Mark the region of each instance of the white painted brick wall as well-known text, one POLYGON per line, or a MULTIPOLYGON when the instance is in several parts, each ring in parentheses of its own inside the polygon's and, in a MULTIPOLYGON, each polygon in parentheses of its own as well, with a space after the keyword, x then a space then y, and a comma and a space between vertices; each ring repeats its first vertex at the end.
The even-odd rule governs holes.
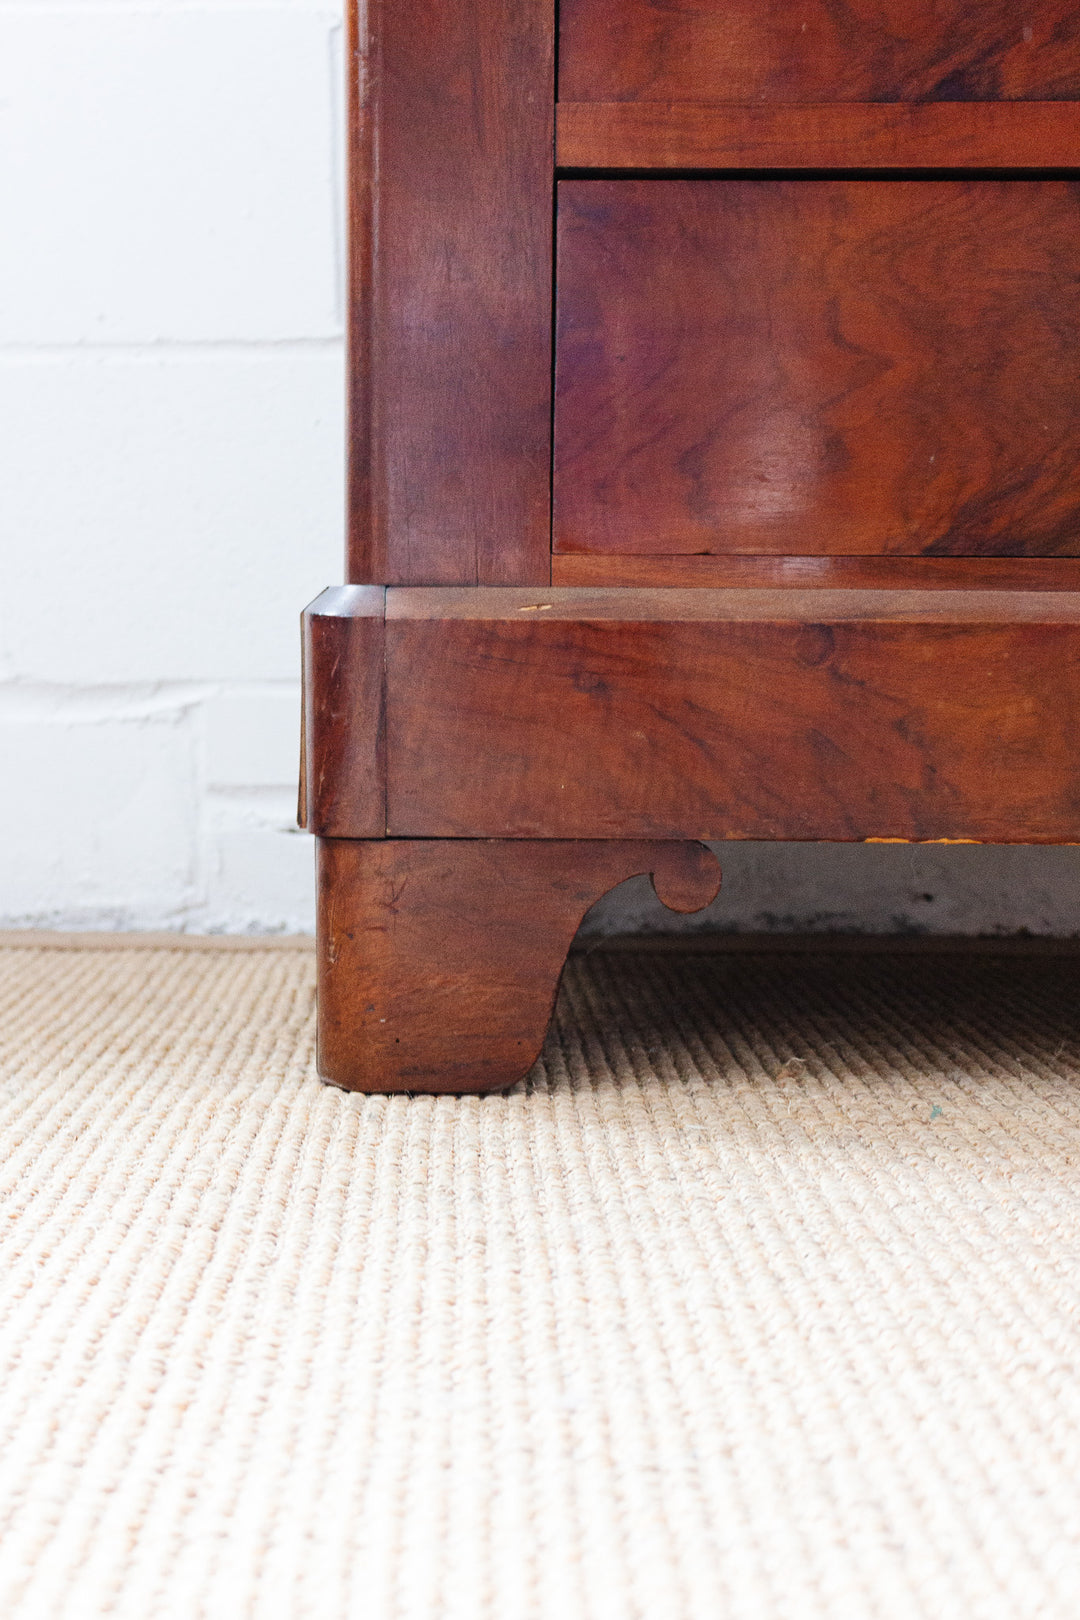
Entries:
MULTIPOLYGON (((294 824, 298 718, 298 613, 305 602, 341 576, 343 462, 341 22, 337 6, 318 0, 71 0, 0 0, 0 760, 0 925, 307 931, 313 920, 312 845, 294 824)), ((1080 931, 1080 851, 739 846, 725 851, 726 889, 704 920, 725 927, 1080 931)), ((675 924, 639 883, 604 901, 588 921, 592 929, 675 924)))
POLYGON ((0 798, 0 924, 294 931, 313 926, 312 841, 296 830, 299 608, 341 572, 343 428, 340 10, 332 4, 121 3, 0 5, 0 544, 0 736, 6 788, 0 798))

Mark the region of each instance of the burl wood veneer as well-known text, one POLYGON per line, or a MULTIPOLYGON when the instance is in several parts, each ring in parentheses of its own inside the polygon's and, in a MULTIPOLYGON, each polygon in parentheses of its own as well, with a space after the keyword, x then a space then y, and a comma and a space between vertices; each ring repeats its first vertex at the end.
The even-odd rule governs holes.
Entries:
MULTIPOLYGON (((384 775, 385 833, 389 838, 610 839, 958 839, 1047 842, 1080 840, 1080 785, 1073 741, 1080 733, 1080 593, 1056 591, 621 589, 389 588, 377 673, 382 727, 353 737, 354 776, 333 799, 311 793, 307 825, 322 837, 371 837, 372 783, 384 775)), ((329 701, 308 722, 309 779, 334 747, 337 725, 331 684, 329 701)), ((314 604, 331 660, 334 592, 314 604)), ((347 594, 339 624, 343 650, 354 632, 347 594)))
POLYGON ((328 1080, 368 1090, 471 1091, 512 1084, 537 1055, 570 938, 591 901, 628 876, 649 871, 663 900, 681 910, 707 904, 719 875, 700 838, 1080 840, 1080 192, 1080 12, 1058 0, 642 0, 376 0, 350 8, 349 584, 326 591, 306 612, 302 818, 319 839, 319 1067, 328 1080))
POLYGON ((983 555, 1080 554, 1080 346, 1061 339, 1080 327, 1080 185, 1043 181, 582 180, 560 184, 555 429, 555 551, 983 555))
POLYGON ((1020 8, 1010 0, 560 0, 559 96, 562 101, 729 102, 966 102, 1076 100, 1080 97, 1080 14, 1070 0, 1031 0, 1020 8))

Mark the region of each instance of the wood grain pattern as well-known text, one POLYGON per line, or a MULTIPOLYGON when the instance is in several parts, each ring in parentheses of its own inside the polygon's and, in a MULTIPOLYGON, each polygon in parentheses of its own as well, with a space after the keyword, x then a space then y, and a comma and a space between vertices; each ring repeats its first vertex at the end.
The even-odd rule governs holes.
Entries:
POLYGON ((555 546, 558 551, 799 554, 1077 555, 1080 542, 1080 186, 1062 181, 693 181, 587 180, 560 183, 555 441, 555 546))
POLYGON ((834 589, 1080 591, 1080 558, 861 557, 795 556, 623 555, 572 553, 553 556, 552 584, 567 587, 697 587, 751 589, 792 587, 834 589))
POLYGON ((390 591, 386 602, 388 830, 392 836, 605 837, 615 836, 773 839, 964 838, 993 842, 1073 842, 1080 839, 1080 596, 1065 592, 731 591, 690 590, 390 591))
POLYGON ((1080 14, 1070 0, 1035 0, 1021 7, 1001 0, 778 0, 560 0, 559 95, 567 101, 729 101, 733 102, 1070 100, 1080 98, 1080 14))
POLYGON ((326 589, 302 614, 303 706, 299 824, 314 833, 330 836, 383 837, 385 830, 385 770, 383 717, 384 629, 385 588, 353 585, 326 589))
POLYGON ((549 570, 549 473, 553 32, 551 12, 543 0, 415 0, 407 7, 389 0, 352 1, 349 26, 350 158, 350 475, 349 578, 357 582, 487 582, 543 580, 549 570))
POLYGON ((960 590, 737 588, 709 590, 696 588, 564 588, 506 587, 488 588, 414 587, 387 589, 385 615, 388 626, 398 622, 474 621, 483 626, 489 623, 682 623, 789 622, 794 624, 857 621, 908 624, 949 622, 983 624, 1000 616, 1003 623, 1074 624, 1080 614, 1080 593, 960 590))
MULTIPOLYGON (((693 910, 716 893, 716 863, 693 838, 1080 840, 1080 480, 1080 213, 1077 187, 1052 180, 571 181, 561 189, 555 586, 549 540, 554 5, 543 0, 350 0, 350 577, 361 584, 326 593, 305 613, 304 821, 319 835, 319 1066, 329 1080, 370 1091, 476 1091, 513 1084, 538 1053, 568 943, 589 904, 628 875, 649 870, 668 905, 693 910)), ((561 0, 560 162, 585 169, 1080 168, 1080 12, 1063 0, 793 0, 561 0)))
POLYGON ((743 106, 656 102, 562 102, 557 109, 557 162, 561 168, 614 170, 773 169, 1067 168, 1080 165, 1080 115, 1070 102, 937 102, 743 106))
POLYGON ((710 902, 719 887, 719 867, 710 852, 696 844, 623 841, 561 842, 319 840, 318 1064, 323 1077, 343 1087, 372 1092, 471 1092, 505 1088, 523 1077, 539 1053, 569 945, 585 912, 603 893, 634 874, 650 872, 661 900, 675 910, 696 910, 710 902))

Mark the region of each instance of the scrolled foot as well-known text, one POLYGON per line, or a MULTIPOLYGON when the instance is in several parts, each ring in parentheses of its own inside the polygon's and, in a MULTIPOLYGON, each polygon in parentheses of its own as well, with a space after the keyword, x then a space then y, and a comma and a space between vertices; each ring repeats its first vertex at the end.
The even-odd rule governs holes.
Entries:
POLYGON ((370 840, 322 838, 319 842, 319 1071, 325 1079, 347 1088, 373 1092, 478 1092, 506 1088, 528 1072, 543 1042, 567 951, 584 913, 602 894, 633 875, 650 872, 658 897, 673 911, 694 911, 708 904, 719 890, 720 866, 701 843, 630 840, 370 840))

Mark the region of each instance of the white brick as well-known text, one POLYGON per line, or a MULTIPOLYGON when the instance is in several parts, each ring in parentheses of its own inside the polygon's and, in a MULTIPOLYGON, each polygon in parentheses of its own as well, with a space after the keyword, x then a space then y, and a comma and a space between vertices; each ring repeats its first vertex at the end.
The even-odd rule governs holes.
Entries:
POLYGON ((0 746, 8 787, 0 799, 0 924, 51 926, 164 926, 176 923, 198 900, 197 788, 195 734, 190 712, 179 710, 91 723, 0 719, 0 746))
POLYGON ((180 354, 154 356, 91 354, 0 361, 0 434, 6 470, 0 484, 0 528, 7 545, 0 611, 0 658, 21 676, 51 681, 294 680, 299 668, 299 612, 324 585, 342 578, 343 495, 342 362, 340 351, 180 354))
POLYGON ((257 787, 280 788, 294 785, 298 775, 301 688, 298 680, 290 685, 256 691, 228 690, 211 695, 204 706, 206 737, 206 776, 210 787, 257 787))
POLYGON ((313 933, 315 913, 315 840, 297 829, 295 822, 295 792, 262 795, 212 796, 207 808, 207 899, 196 925, 209 931, 313 933))
POLYGON ((127 342, 167 339, 245 339, 325 336, 341 329, 335 264, 341 227, 335 217, 338 176, 331 94, 331 36, 338 10, 277 9, 139 10, 0 10, 0 211, 4 247, 0 252, 0 343, 127 342))

